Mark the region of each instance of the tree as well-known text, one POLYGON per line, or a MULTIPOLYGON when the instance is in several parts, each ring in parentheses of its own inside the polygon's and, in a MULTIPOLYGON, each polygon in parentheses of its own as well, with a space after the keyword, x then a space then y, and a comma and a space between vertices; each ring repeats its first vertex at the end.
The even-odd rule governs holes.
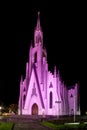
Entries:
POLYGON ((13 112, 17 114, 18 109, 18 105, 16 104, 10 104, 9 107, 9 112, 13 112))

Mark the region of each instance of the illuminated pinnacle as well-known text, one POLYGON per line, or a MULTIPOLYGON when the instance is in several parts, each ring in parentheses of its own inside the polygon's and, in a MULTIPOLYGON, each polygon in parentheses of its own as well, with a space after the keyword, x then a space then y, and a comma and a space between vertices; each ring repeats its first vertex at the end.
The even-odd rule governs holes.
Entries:
POLYGON ((40 11, 38 11, 38 18, 40 15, 40 11))
POLYGON ((40 12, 38 10, 38 14, 37 25, 37 30, 40 30, 41 26, 40 28, 40 12))

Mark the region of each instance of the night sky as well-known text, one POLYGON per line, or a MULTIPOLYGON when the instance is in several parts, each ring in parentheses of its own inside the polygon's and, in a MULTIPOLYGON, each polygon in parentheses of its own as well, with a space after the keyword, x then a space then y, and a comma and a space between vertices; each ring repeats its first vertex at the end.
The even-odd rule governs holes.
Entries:
POLYGON ((30 3, 13 3, 10 7, 10 3, 2 5, 3 10, 2 8, 0 19, 1 24, 0 25, 0 36, 1 34, 0 41, 0 102, 2 102, 7 105, 11 104, 12 103, 18 103, 19 91, 19 87, 21 75, 25 76, 26 63, 29 59, 29 51, 31 39, 33 42, 33 35, 37 20, 37 12, 40 11, 41 26, 42 26, 44 41, 44 46, 46 47, 48 59, 49 68, 53 73, 54 66, 55 64, 60 73, 62 80, 69 86, 71 86, 78 82, 80 86, 80 94, 81 110, 83 114, 87 109, 87 90, 86 92, 87 86, 86 80, 87 70, 87 62, 86 64, 87 54, 86 45, 87 41, 86 34, 87 30, 86 25, 86 12, 85 3, 62 3, 64 2, 58 3, 51 3, 53 2, 48 3, 44 0, 39 1, 41 2, 35 0, 30 3))

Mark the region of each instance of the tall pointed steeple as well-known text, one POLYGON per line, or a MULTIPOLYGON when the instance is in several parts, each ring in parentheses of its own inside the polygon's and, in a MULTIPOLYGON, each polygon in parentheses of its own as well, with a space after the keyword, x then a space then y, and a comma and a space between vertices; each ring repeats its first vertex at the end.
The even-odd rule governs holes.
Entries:
POLYGON ((40 12, 38 12, 37 24, 36 25, 34 35, 34 44, 35 46, 40 45, 44 46, 43 45, 43 34, 42 29, 40 23, 40 12))
POLYGON ((37 21, 36 30, 40 30, 41 29, 40 22, 40 12, 38 12, 38 17, 37 21))

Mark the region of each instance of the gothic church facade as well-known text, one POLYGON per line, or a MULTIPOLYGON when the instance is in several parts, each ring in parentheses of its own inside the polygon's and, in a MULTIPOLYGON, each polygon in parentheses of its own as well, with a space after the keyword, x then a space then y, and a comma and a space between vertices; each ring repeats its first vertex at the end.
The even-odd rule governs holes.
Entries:
POLYGON ((71 88, 69 90, 67 87, 62 81, 60 77, 59 71, 56 70, 56 67, 54 67, 54 72, 53 74, 48 70, 47 55, 46 49, 43 48, 43 34, 40 23, 40 18, 38 13, 37 24, 34 33, 34 48, 31 43, 29 54, 29 61, 30 62, 26 63, 26 75, 24 80, 21 76, 20 85, 19 101, 18 108, 18 114, 27 115, 44 115, 42 114, 49 115, 69 115, 74 114, 79 115, 80 113, 79 95, 78 91, 79 87, 77 83, 71 88))

